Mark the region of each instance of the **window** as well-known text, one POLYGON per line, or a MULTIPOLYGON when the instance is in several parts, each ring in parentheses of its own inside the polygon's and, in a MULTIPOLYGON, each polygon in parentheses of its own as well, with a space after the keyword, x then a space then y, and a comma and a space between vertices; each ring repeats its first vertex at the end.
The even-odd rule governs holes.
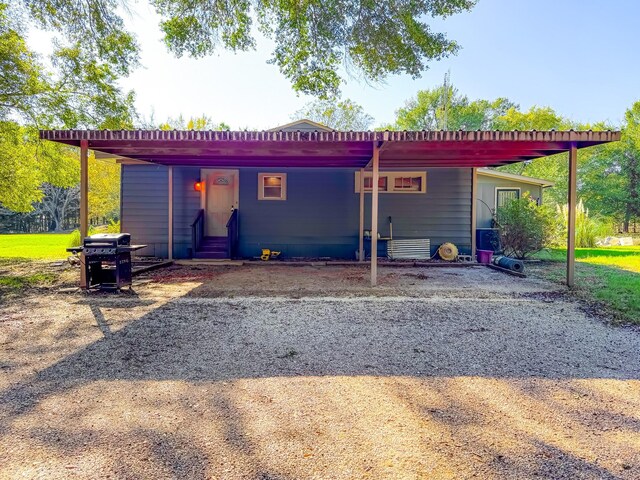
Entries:
POLYGON ((520 198, 520 188, 511 187, 513 188, 496 188, 496 201, 495 203, 496 211, 500 208, 504 206, 512 200, 516 200, 520 198))
POLYGON ((258 176, 258 200, 286 200, 286 174, 278 173, 260 173, 258 176))
MULTIPOLYGON (((372 191, 373 187, 373 180, 372 176, 367 176, 365 175, 364 183, 364 187, 365 191, 372 191)), ((380 176, 379 179, 378 183, 378 187, 379 191, 387 191, 387 177, 385 176, 380 176)))
MULTIPOLYGON (((426 193, 426 172, 380 172, 378 187, 380 193, 426 193)), ((364 192, 371 193, 373 184, 372 179, 372 172, 365 172, 364 185, 364 192)), ((355 192, 360 193, 360 172, 355 172, 355 192)))
POLYGON ((394 190, 411 191, 421 191, 422 177, 395 177, 394 184, 394 190))

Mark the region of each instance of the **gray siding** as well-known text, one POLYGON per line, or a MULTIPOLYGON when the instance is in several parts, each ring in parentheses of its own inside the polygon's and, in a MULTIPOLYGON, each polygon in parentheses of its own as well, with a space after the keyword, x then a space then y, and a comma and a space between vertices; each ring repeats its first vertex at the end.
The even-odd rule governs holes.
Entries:
MULTIPOLYGON (((359 194, 354 191, 355 171, 349 169, 240 169, 239 216, 240 256, 249 258, 258 256, 262 247, 280 250, 288 257, 320 257, 353 258, 358 245, 359 194), (287 201, 258 201, 258 172, 287 172, 287 201)), ((428 169, 427 174, 427 194, 380 194, 379 227, 382 236, 387 236, 389 231, 388 216, 393 218, 394 238, 431 238, 432 254, 442 242, 454 242, 462 252, 470 251, 471 183, 471 169, 428 169)), ((122 176, 122 229, 132 234, 134 243, 149 244, 142 254, 167 257, 168 171, 166 167, 139 165, 124 165, 122 176)), ((191 224, 200 206, 200 193, 193 191, 193 183, 201 175, 198 167, 174 167, 174 257, 187 259, 191 243, 191 224)), ((370 194, 365 194, 365 228, 370 229, 370 194)))
POLYGON ((319 169, 286 169, 287 177, 287 201, 258 201, 258 172, 286 172, 282 169, 241 169, 240 174, 239 222, 240 228, 240 254, 244 257, 259 256, 262 247, 283 251, 287 257, 325 257, 353 258, 358 239, 359 205, 354 199, 354 189, 353 170, 319 169))
POLYGON ((477 181, 477 209, 476 216, 478 228, 491 228, 492 210, 495 209, 495 193, 497 187, 506 188, 520 188, 522 196, 526 191, 533 198, 542 200, 543 188, 539 185, 530 184, 508 179, 499 178, 478 174, 477 181))
POLYGON ((148 244, 147 248, 137 251, 137 255, 146 255, 167 258, 168 214, 168 169, 162 166, 134 165, 123 165, 121 178, 122 186, 122 207, 121 230, 132 234, 132 242, 138 244, 148 244))
MULTIPOLYGON (((442 243, 453 242, 462 253, 470 253, 471 245, 471 189, 472 169, 463 169, 432 168, 427 170, 426 194, 379 194, 379 230, 383 238, 389 234, 388 217, 392 217, 394 238, 430 238, 432 255, 442 243)), ((367 193, 365 207, 365 228, 370 229, 370 197, 367 193)))
MULTIPOLYGON (((149 165, 123 165, 122 172, 122 231, 132 233, 132 241, 137 244, 147 244, 147 248, 138 251, 138 255, 146 255, 167 258, 168 252, 168 167, 149 165)), ((179 258, 188 258, 191 245, 191 224, 200 207, 200 194, 193 189, 193 184, 200 176, 200 169, 196 167, 174 167, 173 173, 174 181, 174 257, 179 258)))

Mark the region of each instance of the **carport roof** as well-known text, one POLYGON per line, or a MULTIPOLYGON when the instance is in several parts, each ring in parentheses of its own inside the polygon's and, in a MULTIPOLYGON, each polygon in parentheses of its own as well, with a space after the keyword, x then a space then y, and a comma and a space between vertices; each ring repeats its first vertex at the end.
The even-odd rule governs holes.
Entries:
POLYGON ((79 147, 84 139, 92 150, 116 157, 138 160, 164 165, 184 165, 208 167, 308 167, 363 168, 372 159, 374 144, 380 145, 380 169, 436 167, 479 167, 498 166, 537 158, 566 151, 574 144, 581 148, 619 140, 621 132, 613 131, 374 131, 354 132, 332 131, 204 131, 122 130, 118 131, 98 130, 41 130, 40 138, 79 147))

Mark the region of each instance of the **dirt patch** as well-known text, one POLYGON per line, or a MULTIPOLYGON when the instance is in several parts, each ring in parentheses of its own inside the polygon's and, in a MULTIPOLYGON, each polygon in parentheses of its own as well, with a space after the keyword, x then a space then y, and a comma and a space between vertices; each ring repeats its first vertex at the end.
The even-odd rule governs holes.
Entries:
POLYGON ((369 288, 367 269, 356 267, 175 267, 150 273, 130 294, 31 294, 2 303, 0 313, 0 478, 352 478, 638 478, 640 474, 640 335, 631 329, 615 328, 589 316, 558 287, 539 280, 513 278, 485 268, 445 269, 380 269, 380 287, 369 288))

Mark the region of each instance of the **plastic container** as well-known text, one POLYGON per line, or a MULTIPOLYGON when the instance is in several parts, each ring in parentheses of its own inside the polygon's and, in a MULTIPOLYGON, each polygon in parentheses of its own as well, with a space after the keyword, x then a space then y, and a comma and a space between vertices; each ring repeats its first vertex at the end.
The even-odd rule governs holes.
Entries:
POLYGON ((479 250, 481 249, 477 250, 477 258, 479 263, 484 264, 490 264, 492 260, 493 252, 494 251, 488 250, 479 250))

